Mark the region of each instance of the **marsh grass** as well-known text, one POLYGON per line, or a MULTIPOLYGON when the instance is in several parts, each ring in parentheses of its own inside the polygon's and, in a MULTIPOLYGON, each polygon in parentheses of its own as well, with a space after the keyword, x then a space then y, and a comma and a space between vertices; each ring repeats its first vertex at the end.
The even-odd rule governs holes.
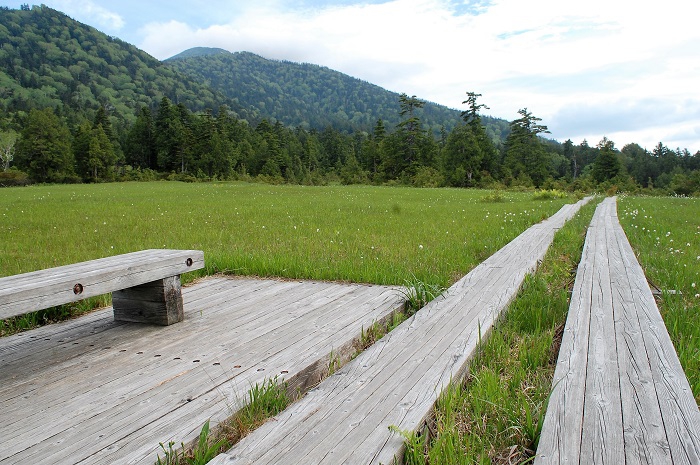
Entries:
POLYGON ((187 450, 183 442, 178 449, 172 441, 167 446, 162 443, 160 445, 163 452, 163 457, 157 456, 156 465, 204 465, 210 461, 223 449, 227 448, 228 444, 227 440, 223 438, 216 440, 211 437, 210 432, 209 421, 206 421, 201 430, 198 439, 193 448, 187 450))
POLYGON ((543 189, 545 190, 540 190, 536 192, 533 196, 533 200, 545 200, 562 199, 569 198, 570 194, 566 192, 555 189, 543 189))
POLYGON ((237 413, 235 421, 236 431, 232 438, 230 434, 227 434, 233 443, 240 434, 240 437, 245 436, 250 431, 256 428, 266 420, 284 410, 290 402, 287 392, 287 388, 286 384, 279 381, 277 377, 265 380, 262 384, 253 386, 249 392, 249 396, 248 403, 237 413))
POLYGON ((406 310, 406 305, 404 305, 403 309, 393 312, 390 317, 380 322, 375 322, 366 329, 362 326, 360 337, 355 341, 354 346, 355 352, 351 358, 355 358, 361 353, 394 329, 411 316, 406 310))
POLYGON ((700 405, 700 320, 697 316, 700 312, 700 198, 659 197, 623 197, 618 198, 618 217, 642 266, 649 281, 662 292, 657 301, 663 318, 696 400, 700 405))
POLYGON ((596 201, 584 208, 556 234, 554 241, 537 272, 527 277, 517 297, 496 323, 490 334, 483 340, 470 364, 467 377, 461 382, 452 383, 436 402, 435 415, 421 434, 402 433, 407 440, 404 463, 413 465, 424 464, 508 464, 529 462, 534 454, 540 434, 559 347, 558 341, 567 315, 569 291, 581 253, 587 227, 592 217, 596 201))
POLYGON ((406 281, 405 286, 401 293, 404 299, 404 310, 408 317, 414 314, 428 303, 442 295, 445 292, 446 288, 437 284, 426 283, 418 279, 413 276, 412 279, 406 281))
POLYGON ((226 441, 227 447, 231 446, 260 426, 268 419, 283 411, 289 404, 291 400, 287 392, 287 384, 274 377, 252 386, 248 393, 248 399, 244 406, 228 420, 219 425, 217 432, 217 439, 226 441))
MULTIPOLYGON (((508 193, 508 201, 496 204, 480 202, 486 191, 457 189, 422 189, 358 186, 328 187, 278 186, 238 183, 199 183, 154 182, 80 185, 35 186, 3 189, 0 203, 0 277, 150 248, 197 249, 205 251, 206 268, 183 276, 183 283, 203 275, 222 273, 255 276, 344 281, 394 285, 415 278, 427 284, 446 287, 533 224, 557 211, 567 200, 533 201, 530 193, 508 193)), ((9 333, 22 324, 4 323, 3 332, 9 333)))
POLYGON ((248 392, 248 400, 244 407, 237 412, 228 420, 219 425, 214 432, 210 430, 208 420, 203 426, 197 441, 189 449, 183 442, 178 448, 173 441, 166 445, 160 444, 164 457, 162 459, 159 454, 155 465, 204 465, 220 453, 225 451, 262 424, 268 419, 284 410, 291 403, 287 393, 287 385, 276 378, 267 379, 261 383, 256 383, 248 392))

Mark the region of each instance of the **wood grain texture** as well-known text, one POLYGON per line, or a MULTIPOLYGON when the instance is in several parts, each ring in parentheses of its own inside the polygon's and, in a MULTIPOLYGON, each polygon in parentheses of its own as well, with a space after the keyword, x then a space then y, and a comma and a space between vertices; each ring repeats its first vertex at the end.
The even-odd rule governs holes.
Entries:
POLYGON ((589 228, 576 280, 547 410, 537 452, 536 464, 681 464, 700 463, 700 414, 643 272, 617 218, 615 198, 607 198, 599 205, 589 228))
POLYGON ((196 438, 204 422, 210 418, 213 428, 245 404, 251 386, 277 376, 304 390, 319 379, 321 370, 327 370, 330 353, 347 353, 362 329, 390 315, 402 305, 400 288, 299 281, 277 281, 212 277, 182 290, 187 324, 159 327, 113 322, 110 308, 78 319, 0 339, 0 438, 0 464, 22 464, 83 463, 87 464, 154 463, 160 442, 185 442, 196 438))
POLYGON ((64 304, 151 282, 168 277, 203 268, 204 264, 203 252, 195 250, 183 250, 149 249, 85 262, 0 278, 0 320, 5 318, 64 304), (80 285, 81 292, 76 294, 74 290, 76 285, 80 285))
POLYGON ((155 281, 131 287, 121 290, 114 291, 112 295, 112 304, 115 320, 120 321, 156 324, 165 326, 183 321, 184 315, 181 287, 180 274, 155 281))
POLYGON ((448 289, 444 296, 433 301, 297 402, 249 436, 229 451, 216 459, 215 464, 254 464, 297 463, 302 457, 305 464, 320 464, 391 463, 403 452, 403 438, 389 430, 390 426, 413 431, 421 429, 437 398, 452 380, 461 378, 481 336, 485 337, 502 310, 514 298, 526 274, 532 271, 542 259, 556 231, 571 217, 584 202, 564 208, 550 219, 532 227, 485 261, 448 289))

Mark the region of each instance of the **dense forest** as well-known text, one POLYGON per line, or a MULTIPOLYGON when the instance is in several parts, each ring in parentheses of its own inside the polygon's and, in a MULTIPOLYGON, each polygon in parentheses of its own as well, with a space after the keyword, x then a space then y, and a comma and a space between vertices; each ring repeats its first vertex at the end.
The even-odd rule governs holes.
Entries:
MULTIPOLYGON (((165 61, 179 72, 222 92, 259 120, 264 117, 291 127, 301 127, 305 129, 332 127, 344 132, 371 131, 377 120, 382 119, 388 127, 394 127, 401 122, 397 110, 398 94, 318 65, 269 60, 248 52, 229 53, 223 49, 199 48, 188 50, 165 61)), ((419 111, 423 127, 437 137, 444 131, 451 131, 460 121, 459 112, 440 105, 427 102, 419 111)), ((504 141, 508 131, 508 122, 484 115, 483 120, 489 136, 497 143, 504 141)))
POLYGON ((465 92, 464 111, 452 110, 403 94, 396 94, 320 66, 268 60, 249 53, 231 53, 216 49, 194 49, 162 62, 116 38, 107 36, 43 5, 19 10, 0 9, 0 185, 15 185, 33 182, 95 182, 121 180, 177 179, 187 181, 240 179, 279 183, 372 183, 422 186, 485 187, 519 186, 587 190, 598 188, 631 191, 650 188, 683 195, 700 193, 700 154, 658 145, 650 152, 633 143, 618 149, 611 140, 577 144, 546 139, 547 126, 524 107, 510 123, 482 115, 488 108, 476 92, 465 92))

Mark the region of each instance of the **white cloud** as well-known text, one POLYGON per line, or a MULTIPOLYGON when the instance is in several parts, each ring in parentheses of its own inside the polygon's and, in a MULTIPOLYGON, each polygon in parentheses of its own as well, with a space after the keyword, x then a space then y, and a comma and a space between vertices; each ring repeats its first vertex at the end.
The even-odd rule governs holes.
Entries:
POLYGON ((602 130, 600 121, 615 123, 612 114, 625 121, 614 134, 630 139, 616 141, 619 145, 644 138, 659 139, 666 136, 686 141, 693 151, 700 149, 700 140, 696 132, 700 119, 691 106, 684 103, 694 96, 700 65, 696 52, 700 45, 700 35, 685 0, 668 0, 651 4, 628 0, 572 2, 557 0, 495 0, 487 5, 480 1, 479 14, 464 12, 464 7, 447 0, 395 0, 377 4, 362 3, 313 9, 284 9, 286 1, 251 2, 238 6, 234 19, 222 24, 199 27, 175 21, 148 23, 140 32, 143 38, 139 46, 161 60, 193 46, 213 46, 235 51, 251 51, 265 57, 320 64, 396 91, 459 108, 467 90, 479 92, 493 115, 513 120, 520 108, 527 107, 554 129, 553 136, 563 139, 602 130), (673 109, 674 125, 663 126, 653 108, 640 103, 653 98, 673 109), (572 115, 580 108, 587 108, 588 118, 579 120, 579 130, 572 115))
POLYGON ((91 0, 58 0, 52 3, 52 7, 78 19, 82 22, 86 22, 90 25, 109 33, 114 33, 119 31, 124 27, 125 22, 122 16, 112 11, 97 4, 91 0))

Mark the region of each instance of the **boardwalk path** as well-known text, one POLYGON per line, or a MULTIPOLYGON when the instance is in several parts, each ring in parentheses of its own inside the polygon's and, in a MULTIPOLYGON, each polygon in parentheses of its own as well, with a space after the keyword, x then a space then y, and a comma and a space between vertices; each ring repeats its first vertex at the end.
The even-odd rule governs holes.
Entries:
POLYGON ((390 464, 403 449, 403 438, 389 430, 390 426, 412 431, 420 429, 432 409, 437 397, 453 378, 461 377, 481 335, 486 333, 500 313, 515 296, 526 274, 534 270, 549 246, 555 233, 582 206, 583 202, 565 207, 552 217, 530 228, 473 270, 449 289, 443 297, 434 301, 359 356, 273 420, 268 422, 229 451, 216 458, 211 465, 300 463, 311 464, 356 464, 379 463, 390 464))
POLYGON ((194 440, 207 418, 214 425, 239 409, 250 387, 278 374, 290 381, 292 389, 309 387, 328 367, 331 351, 334 357, 350 356, 352 341, 374 321, 385 318, 401 305, 402 297, 397 288, 327 283, 220 278, 215 276, 183 290, 186 321, 165 327, 115 322, 110 308, 75 320, 0 339, 0 464, 95 464, 154 463, 159 442, 194 440))
POLYGON ((588 232, 581 262, 578 271, 548 407, 538 448, 536 465, 560 464, 696 464, 700 464, 700 413, 641 268, 617 219, 615 199, 609 198, 599 205, 588 232))

